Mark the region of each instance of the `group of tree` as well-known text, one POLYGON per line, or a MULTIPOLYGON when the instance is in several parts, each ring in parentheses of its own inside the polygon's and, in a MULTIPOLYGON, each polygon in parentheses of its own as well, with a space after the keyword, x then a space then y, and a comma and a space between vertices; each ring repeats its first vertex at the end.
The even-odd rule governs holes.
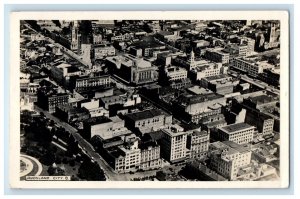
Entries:
POLYGON ((79 169, 79 177, 86 180, 91 181, 105 181, 106 179, 103 171, 100 167, 96 162, 93 162, 89 160, 84 160, 79 169))

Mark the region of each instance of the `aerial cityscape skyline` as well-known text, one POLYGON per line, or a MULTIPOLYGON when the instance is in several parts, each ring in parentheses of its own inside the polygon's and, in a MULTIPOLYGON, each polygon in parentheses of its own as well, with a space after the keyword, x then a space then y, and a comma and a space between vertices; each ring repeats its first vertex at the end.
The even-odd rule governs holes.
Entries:
POLYGON ((20 180, 26 180, 33 176, 69 176, 68 180, 77 181, 247 181, 280 181, 280 20, 274 20, 29 20, 22 20, 20 24, 20 92, 21 135, 20 180))

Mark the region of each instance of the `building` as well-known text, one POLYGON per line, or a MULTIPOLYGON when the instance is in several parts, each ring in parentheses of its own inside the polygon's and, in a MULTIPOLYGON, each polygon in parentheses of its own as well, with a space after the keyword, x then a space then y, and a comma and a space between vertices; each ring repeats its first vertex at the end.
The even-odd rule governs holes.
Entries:
POLYGON ((81 35, 79 33, 79 26, 78 21, 74 21, 72 25, 71 38, 71 50, 78 54, 79 54, 81 50, 80 51, 81 43, 81 35))
POLYGON ((74 107, 71 105, 67 104, 64 104, 56 106, 55 113, 56 116, 62 120, 63 120, 66 122, 82 121, 87 119, 91 116, 89 116, 89 112, 86 108, 82 108, 74 107))
POLYGON ((280 69, 276 68, 272 68, 274 69, 264 69, 262 73, 258 74, 258 79, 260 79, 260 80, 276 87, 279 87, 280 85, 280 69))
POLYGON ((232 67, 241 71, 253 77, 257 77, 260 74, 266 69, 271 69, 275 67, 274 65, 267 63, 267 61, 258 61, 257 57, 255 56, 250 56, 252 57, 242 58, 234 58, 232 63, 232 67))
POLYGON ((87 139, 89 139, 96 135, 100 136, 103 139, 107 139, 118 136, 123 135, 130 133, 130 132, 125 126, 124 120, 121 119, 117 116, 109 118, 104 116, 101 116, 97 117, 93 117, 83 121, 83 136, 87 139))
POLYGON ((138 141, 139 140, 135 139, 133 140, 125 141, 122 145, 114 146, 109 147, 104 149, 102 153, 104 158, 115 171, 119 173, 126 173, 132 171, 136 171, 140 169, 141 155, 141 149, 138 148, 138 141))
POLYGON ((233 93, 233 91, 234 87, 238 85, 239 81, 240 80, 234 79, 228 75, 223 75, 224 74, 220 75, 207 77, 201 79, 201 85, 205 88, 209 89, 216 93, 223 95, 233 93))
POLYGON ((160 145, 158 145, 156 141, 146 141, 148 142, 143 142, 139 144, 139 148, 141 149, 140 168, 141 169, 146 170, 151 169, 160 168, 162 164, 162 161, 160 157, 160 145))
POLYGON ((227 73, 227 70, 223 67, 222 63, 206 62, 201 63, 203 64, 198 64, 196 67, 191 69, 190 72, 190 76, 193 81, 198 81, 202 79, 203 78, 207 77, 216 76, 218 75, 227 73))
POLYGON ((151 83, 157 81, 158 77, 157 67, 152 65, 149 61, 147 61, 142 58, 138 58, 128 54, 127 55, 111 57, 107 57, 106 59, 110 72, 116 75, 124 81, 129 84, 138 85, 149 83, 151 83))
POLYGON ((193 179, 196 179, 200 181, 227 181, 229 180, 225 178, 214 171, 208 168, 208 167, 198 160, 194 160, 194 161, 187 163, 185 169, 187 173, 189 173, 193 179))
POLYGON ((138 129, 143 132, 147 133, 154 130, 152 129, 159 129, 166 126, 170 125, 172 122, 172 115, 168 115, 160 110, 156 109, 151 109, 149 110, 148 110, 126 114, 125 119, 125 125, 130 129, 138 129))
POLYGON ((232 63, 234 59, 234 58, 238 57, 243 58, 247 56, 248 54, 248 46, 244 44, 230 44, 226 46, 224 50, 228 52, 229 54, 229 63, 232 63))
POLYGON ((100 44, 102 41, 102 35, 100 34, 93 34, 93 44, 100 44))
POLYGON ((222 127, 220 127, 214 136, 216 138, 221 141, 230 141, 234 142, 238 144, 245 144, 253 141, 253 138, 255 127, 250 125, 246 123, 235 123, 237 124, 232 124, 222 127))
POLYGON ((52 64, 50 71, 51 71, 51 75, 55 81, 62 85, 67 86, 69 85, 70 79, 73 76, 77 76, 81 75, 81 71, 76 67, 69 64, 63 63, 57 63, 53 65, 52 64))
POLYGON ((223 49, 225 48, 208 48, 210 49, 206 49, 206 51, 205 55, 206 59, 207 59, 211 61, 220 63, 225 64, 229 64, 229 56, 230 56, 228 52, 223 49))
POLYGON ((114 47, 110 45, 95 45, 97 46, 93 46, 94 54, 94 59, 102 59, 109 56, 115 56, 115 54, 116 52, 114 47))
POLYGON ((102 89, 111 87, 112 85, 111 77, 108 75, 103 75, 101 76, 81 76, 74 79, 75 83, 73 83, 72 88, 77 92, 85 92, 99 89, 103 88, 102 89))
POLYGON ((78 107, 85 108, 89 111, 90 117, 94 117, 103 116, 109 117, 109 111, 104 108, 105 107, 100 107, 99 99, 86 99, 79 102, 78 103, 78 107))
POLYGON ((37 104, 42 108, 45 110, 49 111, 49 113, 54 113, 55 111, 55 107, 59 105, 64 105, 69 103, 69 94, 65 93, 59 93, 56 91, 52 89, 51 89, 42 88, 38 90, 37 95, 37 104))
POLYGON ((183 68, 174 66, 169 66, 165 67, 165 73, 169 81, 173 81, 185 79, 187 78, 187 70, 183 68))
POLYGON ((163 133, 162 138, 160 141, 161 151, 161 157, 167 160, 172 163, 183 161, 186 159, 187 147, 186 149, 187 141, 187 132, 184 132, 182 127, 178 126, 173 126, 169 128, 163 129, 162 130, 163 133))
POLYGON ((188 134, 187 139, 187 148, 190 152, 190 157, 188 158, 194 158, 192 159, 199 158, 203 158, 207 156, 208 146, 209 148, 209 142, 210 136, 208 132, 203 130, 195 130, 190 134, 188 134))
POLYGON ((266 136, 273 135, 274 119, 274 118, 261 112, 256 109, 248 109, 246 114, 245 121, 247 123, 256 127, 259 133, 262 133, 263 136, 266 136))
POLYGON ((173 109, 175 114, 187 122, 192 122, 197 124, 203 118, 208 117, 206 116, 216 115, 221 113, 221 108, 226 105, 226 99, 222 96, 218 94, 212 93, 203 93, 205 94, 193 95, 187 95, 189 96, 183 95, 179 96, 173 103, 173 109))
POLYGON ((209 147, 209 153, 210 162, 209 167, 213 170, 217 172, 217 173, 230 180, 236 180, 239 171, 242 167, 250 164, 251 158, 251 151, 248 146, 242 145, 240 145, 236 143, 231 141, 227 141, 221 142, 217 142, 211 143, 209 147))

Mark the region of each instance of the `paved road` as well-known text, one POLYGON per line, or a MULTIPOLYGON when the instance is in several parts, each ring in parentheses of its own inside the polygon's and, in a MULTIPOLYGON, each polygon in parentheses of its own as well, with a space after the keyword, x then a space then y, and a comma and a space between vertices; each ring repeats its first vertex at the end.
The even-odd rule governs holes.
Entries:
POLYGON ((135 172, 134 174, 128 174, 130 173, 122 174, 117 174, 108 164, 94 149, 92 145, 81 136, 75 128, 64 122, 48 112, 48 111, 42 109, 37 106, 35 106, 35 110, 39 112, 43 112, 45 116, 64 128, 71 133, 78 142, 79 146, 85 150, 88 156, 94 159, 104 171, 108 181, 127 181, 135 177, 155 175, 156 171, 135 172))
POLYGON ((244 75, 243 76, 242 74, 241 79, 247 82, 257 86, 266 90, 277 95, 280 95, 280 91, 278 89, 274 88, 263 82, 253 81, 255 80, 244 75))
POLYGON ((85 150, 87 154, 97 162, 104 171, 109 180, 119 179, 121 177, 116 175, 113 170, 101 156, 96 152, 94 150, 93 146, 81 136, 75 128, 64 122, 51 114, 47 111, 42 109, 37 106, 35 106, 35 110, 39 112, 43 112, 47 118, 51 119, 52 120, 64 128, 71 133, 78 142, 79 145, 85 150))

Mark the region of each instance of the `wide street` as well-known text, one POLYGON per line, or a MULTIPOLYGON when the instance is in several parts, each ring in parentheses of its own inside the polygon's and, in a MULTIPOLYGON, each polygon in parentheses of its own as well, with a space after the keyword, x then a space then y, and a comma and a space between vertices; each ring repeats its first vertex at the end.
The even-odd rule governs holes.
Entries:
POLYGON ((104 171, 108 181, 127 181, 133 178, 135 178, 143 176, 151 176, 156 174, 156 171, 135 172, 134 174, 128 174, 130 173, 122 174, 118 174, 113 171, 113 170, 103 158, 96 152, 95 151, 92 145, 81 136, 75 128, 64 122, 48 112, 48 111, 44 110, 37 106, 35 106, 35 110, 38 112, 43 112, 45 116, 51 120, 52 120, 60 126, 61 126, 66 129, 65 130, 70 132, 78 142, 79 146, 83 149, 84 149, 88 156, 99 164, 99 165, 104 171))

